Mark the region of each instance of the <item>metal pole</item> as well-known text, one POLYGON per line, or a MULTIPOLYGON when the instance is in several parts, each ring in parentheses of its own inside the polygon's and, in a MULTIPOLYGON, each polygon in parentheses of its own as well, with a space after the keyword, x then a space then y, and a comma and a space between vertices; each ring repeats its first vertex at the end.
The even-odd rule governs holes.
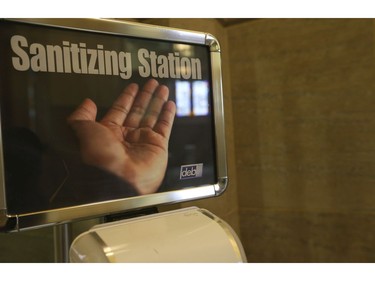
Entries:
POLYGON ((54 227, 54 242, 55 258, 55 262, 58 263, 68 263, 69 261, 69 251, 72 240, 72 227, 70 223, 67 223, 55 226, 54 227))

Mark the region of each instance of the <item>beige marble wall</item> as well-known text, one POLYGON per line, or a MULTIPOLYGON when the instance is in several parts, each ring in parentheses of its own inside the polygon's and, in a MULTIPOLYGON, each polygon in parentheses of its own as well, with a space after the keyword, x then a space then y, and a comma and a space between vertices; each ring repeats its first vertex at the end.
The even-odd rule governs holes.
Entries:
POLYGON ((374 212, 375 192, 375 154, 374 31, 373 20, 363 19, 264 19, 228 27, 233 107, 236 158, 242 239, 250 261, 267 262, 310 262, 375 261, 375 235, 374 212))

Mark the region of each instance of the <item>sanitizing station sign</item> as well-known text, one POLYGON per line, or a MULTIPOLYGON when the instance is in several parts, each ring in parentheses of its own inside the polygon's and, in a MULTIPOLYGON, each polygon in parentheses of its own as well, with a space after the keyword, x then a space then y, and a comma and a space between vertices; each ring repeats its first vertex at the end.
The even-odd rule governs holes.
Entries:
POLYGON ((0 229, 11 230, 32 227, 148 206, 219 195, 226 188, 226 173, 220 63, 220 48, 216 39, 208 34, 117 21, 103 20, 66 19, 42 20, 31 19, 27 20, 0 20, 0 97, 2 145, 0 151, 2 176, 0 186, 0 229))

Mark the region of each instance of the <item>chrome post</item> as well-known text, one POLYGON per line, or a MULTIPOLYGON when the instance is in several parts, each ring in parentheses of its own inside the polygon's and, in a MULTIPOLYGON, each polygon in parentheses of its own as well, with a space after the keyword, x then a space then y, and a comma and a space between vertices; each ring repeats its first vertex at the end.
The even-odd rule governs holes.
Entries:
POLYGON ((54 242, 55 262, 58 263, 68 263, 69 261, 69 251, 72 240, 72 227, 70 223, 66 223, 60 225, 54 226, 54 242))

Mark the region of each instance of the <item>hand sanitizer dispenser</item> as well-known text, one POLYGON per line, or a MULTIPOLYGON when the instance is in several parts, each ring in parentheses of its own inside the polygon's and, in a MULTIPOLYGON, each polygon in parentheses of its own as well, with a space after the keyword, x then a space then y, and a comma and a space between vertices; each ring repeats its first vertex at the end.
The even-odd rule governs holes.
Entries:
POLYGON ((77 237, 73 242, 70 249, 70 258, 71 262, 166 262, 247 262, 242 245, 236 234, 228 224, 207 210, 191 207, 167 212, 98 225, 77 237))

